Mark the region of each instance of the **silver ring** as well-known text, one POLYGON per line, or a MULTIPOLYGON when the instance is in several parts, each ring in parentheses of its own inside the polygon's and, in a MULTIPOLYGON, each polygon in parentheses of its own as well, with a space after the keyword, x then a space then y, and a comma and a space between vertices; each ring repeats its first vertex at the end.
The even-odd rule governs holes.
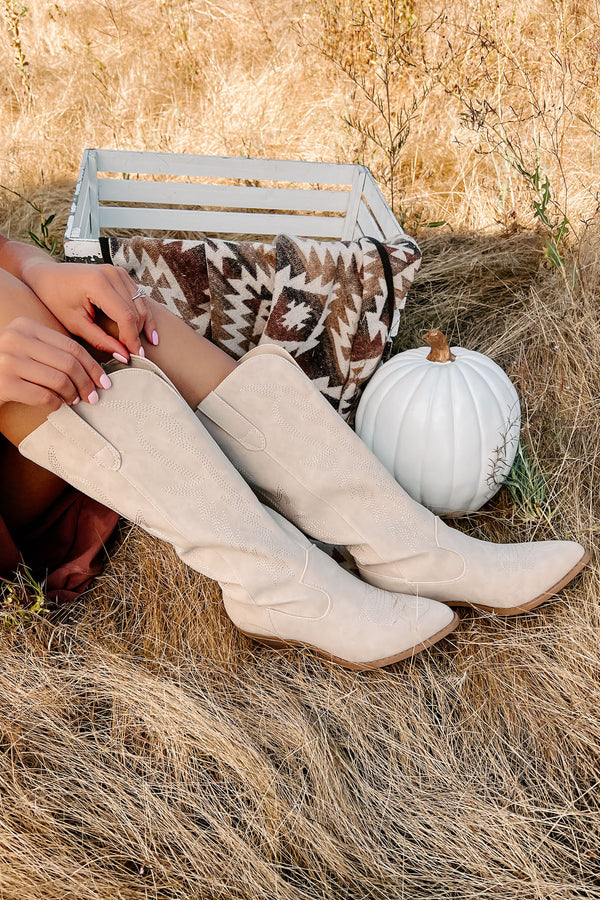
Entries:
POLYGON ((140 286, 134 296, 130 298, 132 301, 137 299, 141 297, 146 297, 146 294, 144 289, 140 286))

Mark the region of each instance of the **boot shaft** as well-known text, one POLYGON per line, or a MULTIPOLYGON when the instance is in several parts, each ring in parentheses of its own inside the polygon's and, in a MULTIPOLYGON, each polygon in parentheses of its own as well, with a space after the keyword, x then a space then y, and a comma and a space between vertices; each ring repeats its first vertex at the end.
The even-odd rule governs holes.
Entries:
POLYGON ((270 586, 280 584, 280 600, 285 600, 284 585, 289 584, 293 601, 294 589, 306 564, 307 540, 303 546, 282 530, 252 492, 163 373, 149 361, 133 357, 131 366, 110 365, 113 386, 96 405, 81 403, 75 408, 65 405, 48 417, 47 421, 21 442, 20 453, 157 537, 171 543, 185 563, 223 584, 242 584, 254 603, 268 605, 272 600, 270 586))

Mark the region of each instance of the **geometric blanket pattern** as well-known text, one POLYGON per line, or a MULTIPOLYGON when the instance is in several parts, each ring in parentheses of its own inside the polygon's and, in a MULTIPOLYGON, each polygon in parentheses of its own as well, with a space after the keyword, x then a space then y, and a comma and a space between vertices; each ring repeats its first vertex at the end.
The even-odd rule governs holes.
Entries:
POLYGON ((139 236, 131 238, 107 238, 112 263, 124 267, 154 300, 159 301, 236 359, 260 343, 275 343, 285 348, 344 419, 351 418, 358 403, 361 388, 372 375, 383 355, 388 336, 397 329, 399 314, 422 258, 417 244, 406 235, 384 246, 390 263, 395 295, 389 298, 382 260, 376 245, 364 237, 354 241, 325 242, 280 235, 271 243, 245 241, 156 239, 139 236))

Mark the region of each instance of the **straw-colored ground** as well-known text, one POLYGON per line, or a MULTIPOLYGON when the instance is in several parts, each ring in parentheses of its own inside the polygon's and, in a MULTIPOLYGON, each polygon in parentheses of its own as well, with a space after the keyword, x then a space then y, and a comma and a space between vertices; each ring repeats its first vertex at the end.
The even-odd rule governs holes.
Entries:
MULTIPOLYGON (((415 659, 375 673, 357 675, 298 652, 276 654, 253 646, 234 631, 221 609, 217 587, 182 568, 170 550, 127 526, 93 592, 59 615, 4 629, 0 637, 0 899, 8 900, 112 900, 234 898, 560 900, 600 897, 600 589, 595 561, 561 597, 532 614, 508 620, 466 612, 451 639, 415 659)), ((488 353, 509 371, 522 398, 524 447, 546 486, 539 491, 521 475, 522 495, 515 501, 505 489, 481 514, 459 523, 473 534, 508 540, 575 537, 596 550, 598 532, 600 340, 597 214, 600 34, 595 4, 568 0, 466 0, 443 7, 441 0, 313 0, 124 0, 40 0, 30 5, 4 0, 0 7, 18 26, 1 32, 0 183, 39 206, 53 236, 62 234, 83 148, 96 146, 367 162, 411 229, 443 220, 446 225, 417 231, 425 253, 421 274, 407 306, 400 347, 414 345, 424 327, 442 327, 454 342, 488 353)), ((18 239, 40 230, 41 218, 25 201, 3 189, 0 226, 18 239)))

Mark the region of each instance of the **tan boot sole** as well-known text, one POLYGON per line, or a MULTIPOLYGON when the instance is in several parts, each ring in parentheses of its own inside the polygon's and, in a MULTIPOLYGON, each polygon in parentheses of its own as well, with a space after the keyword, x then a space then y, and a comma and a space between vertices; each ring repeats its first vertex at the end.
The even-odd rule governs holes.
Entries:
POLYGON ((384 667, 413 656, 435 644, 457 628, 460 618, 455 614, 453 620, 444 628, 423 642, 396 655, 364 663, 354 663, 335 656, 307 643, 296 641, 285 641, 281 639, 259 635, 240 630, 242 634, 260 643, 275 649, 286 649, 290 647, 298 647, 310 649, 318 655, 343 667, 358 671, 370 670, 384 667))
POLYGON ((564 587, 580 572, 590 559, 590 551, 586 551, 577 564, 557 583, 551 588, 534 599, 525 604, 509 608, 499 607, 493 607, 481 604, 472 603, 464 601, 460 602, 453 602, 451 606, 469 607, 503 616, 513 615, 532 610, 556 594, 564 587))

